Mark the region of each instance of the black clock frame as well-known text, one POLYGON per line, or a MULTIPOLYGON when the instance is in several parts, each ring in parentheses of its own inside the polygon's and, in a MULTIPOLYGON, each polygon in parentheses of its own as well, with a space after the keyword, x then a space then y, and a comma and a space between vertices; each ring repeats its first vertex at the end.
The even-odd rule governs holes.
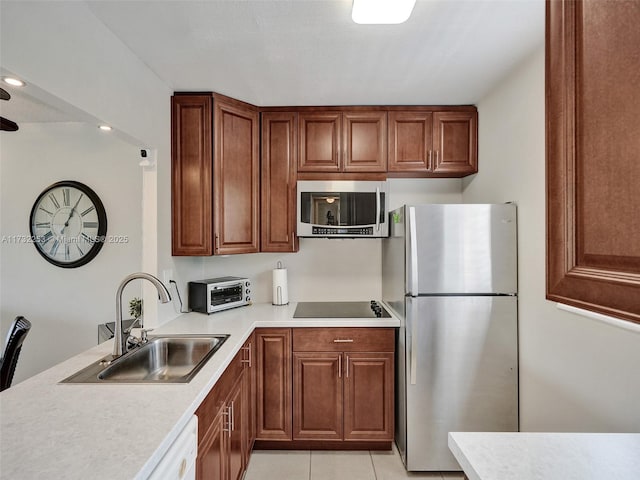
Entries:
POLYGON ((105 242, 107 229, 107 218, 105 209, 102 202, 99 197, 91 188, 84 184, 76 181, 66 180, 54 183, 45 188, 37 198, 32 207, 29 219, 31 238, 34 239, 34 245, 39 254, 50 263, 61 268, 76 268, 84 265, 94 259, 102 248, 105 242), (83 257, 73 262, 63 262, 53 259, 48 256, 39 248, 37 235, 33 227, 36 209, 41 199, 51 192, 51 190, 61 187, 71 187, 82 191, 91 201, 94 204, 98 218, 98 225, 97 240, 83 257))

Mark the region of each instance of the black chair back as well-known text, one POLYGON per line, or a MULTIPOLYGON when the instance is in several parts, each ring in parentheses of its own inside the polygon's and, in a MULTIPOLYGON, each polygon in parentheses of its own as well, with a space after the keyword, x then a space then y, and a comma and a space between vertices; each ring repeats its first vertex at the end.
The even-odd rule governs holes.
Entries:
POLYGON ((10 387, 23 343, 31 327, 31 322, 21 316, 16 317, 9 330, 5 350, 2 359, 0 359, 0 392, 10 387))

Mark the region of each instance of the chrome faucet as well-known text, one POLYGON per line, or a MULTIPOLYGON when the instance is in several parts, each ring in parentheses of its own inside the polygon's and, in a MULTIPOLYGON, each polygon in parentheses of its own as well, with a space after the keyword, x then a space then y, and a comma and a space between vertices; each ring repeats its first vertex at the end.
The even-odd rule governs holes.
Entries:
POLYGON ((142 279, 150 281, 156 288, 158 293, 160 302, 163 303, 167 303, 172 300, 169 292, 159 279, 152 275, 142 272, 131 274, 124 278, 117 290, 116 295, 116 310, 115 331, 114 335, 115 339, 114 345, 113 356, 118 357, 125 353, 125 348, 123 335, 122 318, 122 294, 125 287, 129 282, 135 279, 142 279))

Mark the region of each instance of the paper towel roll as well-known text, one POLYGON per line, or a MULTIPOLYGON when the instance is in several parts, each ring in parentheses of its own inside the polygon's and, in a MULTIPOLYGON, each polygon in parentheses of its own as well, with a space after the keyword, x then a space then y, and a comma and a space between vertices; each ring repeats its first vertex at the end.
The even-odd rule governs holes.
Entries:
POLYGON ((277 268, 273 270, 272 279, 273 277, 273 305, 285 305, 289 303, 288 295, 287 276, 287 268, 277 268))

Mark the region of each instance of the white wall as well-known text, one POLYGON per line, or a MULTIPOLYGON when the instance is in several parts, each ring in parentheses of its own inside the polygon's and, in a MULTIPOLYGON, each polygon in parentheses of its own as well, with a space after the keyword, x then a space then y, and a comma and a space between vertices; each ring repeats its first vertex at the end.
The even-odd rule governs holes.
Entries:
MULTIPOLYGON (((110 124, 115 129, 113 133, 134 143, 157 151, 157 167, 146 168, 140 185, 144 190, 143 240, 145 248, 141 269, 156 274, 158 264, 171 266, 169 225, 170 219, 170 102, 171 88, 164 83, 143 63, 103 24, 96 18, 84 2, 72 1, 52 2, 48 1, 11 2, 2 1, 0 5, 0 67, 45 91, 64 105, 71 105, 84 120, 110 124)), ((149 327, 176 316, 170 306, 160 306, 153 288, 145 284, 144 297, 149 327)), ((109 287, 110 295, 114 294, 120 279, 109 287)))
MULTIPOLYGON (((186 281, 229 275, 244 276, 252 279, 252 299, 257 302, 272 302, 272 280, 271 271, 280 260, 288 270, 289 301, 320 301, 327 300, 344 301, 377 299, 381 297, 381 239, 300 239, 300 252, 283 254, 265 253, 220 257, 186 258, 177 257, 173 259, 174 274, 181 288, 181 294, 186 308, 186 281)), ((390 209, 394 209, 406 203, 461 203, 461 181, 457 179, 391 179, 389 195, 390 209)))
MULTIPOLYGON (((97 344, 97 324, 114 321, 115 311, 115 288, 123 277, 141 267, 142 235, 141 223, 142 217, 141 169, 138 165, 138 149, 93 126, 80 123, 26 123, 15 133, 3 133, 0 145, 0 227, 2 263, 0 269, 0 315, 3 338, 13 318, 23 314, 33 325, 23 348, 14 379, 16 383, 97 344), (39 194, 49 185, 60 180, 75 180, 86 184, 96 192, 105 206, 108 226, 107 235, 127 236, 127 243, 106 242, 97 256, 89 263, 79 268, 65 269, 51 265, 37 252, 34 245, 25 241, 12 242, 15 235, 29 236, 29 217, 32 206, 39 194)), ((125 297, 125 307, 130 297, 141 295, 139 286, 131 285, 125 297)))
POLYGON ((464 202, 495 202, 516 201, 518 205, 519 275, 520 381, 521 429, 525 431, 640 431, 640 376, 637 369, 640 364, 640 334, 624 330, 580 316, 557 310, 554 303, 545 300, 545 150, 544 51, 542 47, 479 102, 479 173, 462 181, 464 202))

